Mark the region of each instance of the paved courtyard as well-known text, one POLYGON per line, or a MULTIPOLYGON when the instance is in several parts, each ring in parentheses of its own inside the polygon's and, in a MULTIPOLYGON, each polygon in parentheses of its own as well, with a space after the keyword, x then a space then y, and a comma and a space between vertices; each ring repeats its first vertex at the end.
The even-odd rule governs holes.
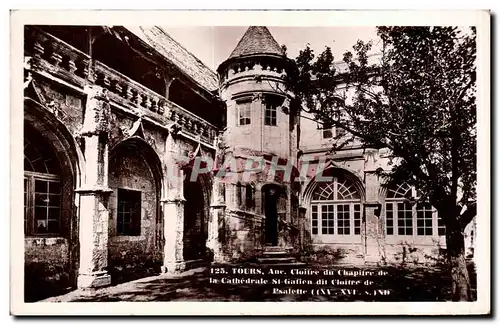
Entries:
MULTIPOLYGON (((382 268, 368 267, 359 267, 353 268, 336 266, 333 270, 343 269, 347 270, 375 272, 384 270, 386 274, 375 278, 370 290, 390 290, 390 295, 361 295, 351 294, 331 295, 325 292, 318 295, 311 294, 311 288, 318 288, 314 285, 292 285, 287 287, 308 289, 302 294, 275 294, 272 285, 246 284, 214 284, 209 281, 214 278, 209 268, 200 268, 187 271, 177 275, 169 275, 165 274, 141 279, 104 288, 96 289, 76 290, 63 295, 42 300, 48 302, 115 301, 444 301, 449 298, 451 282, 447 271, 438 267, 408 267, 404 268, 386 267, 382 268)), ((319 277, 312 275, 302 275, 300 279, 315 281, 319 277)), ((472 273, 471 278, 472 284, 475 288, 475 277, 472 273)), ((357 287, 349 286, 350 290, 357 287)), ((313 268, 309 270, 320 269, 313 268)))

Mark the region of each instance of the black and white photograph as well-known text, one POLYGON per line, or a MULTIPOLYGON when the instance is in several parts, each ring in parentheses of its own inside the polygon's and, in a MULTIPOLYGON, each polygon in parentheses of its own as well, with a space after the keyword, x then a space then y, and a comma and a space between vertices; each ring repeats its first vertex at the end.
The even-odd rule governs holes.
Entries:
POLYGON ((238 315, 490 314, 490 154, 489 11, 440 12, 319 12, 316 20, 313 12, 100 12, 85 11, 36 13, 21 10, 11 13, 12 100, 11 117, 11 314, 175 315, 212 314, 238 315), (199 310, 179 303, 198 303, 199 310))

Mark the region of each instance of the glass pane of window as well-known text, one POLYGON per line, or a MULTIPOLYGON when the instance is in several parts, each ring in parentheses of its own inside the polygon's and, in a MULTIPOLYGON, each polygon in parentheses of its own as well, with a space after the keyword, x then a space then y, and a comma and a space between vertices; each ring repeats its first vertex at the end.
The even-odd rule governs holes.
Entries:
POLYGON ((238 106, 238 111, 239 125, 249 125, 251 122, 251 102, 241 102, 237 104, 238 106))
POLYGON ((59 220, 50 220, 49 218, 48 223, 48 233, 58 233, 60 229, 59 228, 59 220))
POLYGON ((397 210, 398 216, 398 235, 413 235, 413 228, 412 211, 412 207, 410 203, 398 203, 397 206, 398 212, 397 210))
POLYGON ((49 202, 49 199, 47 194, 45 193, 35 193, 35 198, 34 202, 35 206, 47 206, 49 202))
POLYGON ((61 192, 60 182, 57 182, 51 181, 48 183, 49 191, 47 192, 55 194, 60 194, 61 192))
POLYGON ((361 211, 360 204, 355 204, 354 207, 354 234, 356 235, 360 234, 361 226, 361 214, 360 209, 361 211))
POLYGON ((350 205, 348 204, 339 204, 341 205, 337 205, 337 233, 340 235, 349 235, 350 233, 350 205))
POLYGON ((47 219, 43 219, 41 220, 35 220, 35 232, 38 234, 48 233, 48 224, 47 219))
POLYGON ((394 234, 393 213, 393 203, 386 203, 386 234, 388 235, 392 235, 394 234))
POLYGON ((321 207, 322 212, 321 216, 322 220, 322 234, 334 234, 334 205, 322 205, 321 207))
POLYGON ((418 204, 417 207, 417 235, 432 235, 432 207, 428 204, 418 204))
POLYGON ((47 193, 47 181, 45 180, 35 180, 35 192, 40 193, 47 193))
POLYGON ((277 114, 276 105, 272 103, 267 103, 265 107, 265 115, 264 113, 265 120, 264 118, 265 125, 274 126, 278 125, 277 124, 277 114))
POLYGON ((316 235, 317 233, 318 235, 318 219, 317 210, 317 206, 313 205, 312 208, 312 234, 316 235))
POLYGON ((48 219, 56 220, 58 221, 60 217, 60 208, 58 207, 52 207, 48 208, 48 219))
POLYGON ((117 229, 117 233, 121 235, 125 235, 132 236, 140 235, 141 215, 141 192, 133 190, 118 189, 117 229))
POLYGON ((48 212, 46 207, 35 207, 34 212, 34 218, 36 219, 40 219, 42 220, 47 219, 47 212, 48 212))

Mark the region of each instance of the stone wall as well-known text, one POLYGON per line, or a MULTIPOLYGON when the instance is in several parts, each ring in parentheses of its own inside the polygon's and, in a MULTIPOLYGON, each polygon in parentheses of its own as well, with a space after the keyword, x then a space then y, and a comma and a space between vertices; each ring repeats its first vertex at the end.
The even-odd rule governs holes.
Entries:
POLYGON ((248 212, 240 210, 227 210, 224 221, 222 235, 219 235, 222 243, 222 250, 226 258, 231 261, 244 260, 254 257, 257 251, 262 248, 264 230, 263 232, 264 222, 261 216, 248 212))
POLYGON ((61 294, 67 288, 72 286, 70 279, 71 277, 69 265, 69 251, 68 240, 64 238, 41 238, 29 237, 25 239, 25 302, 35 301, 57 294, 61 294))
POLYGON ((140 157, 140 152, 134 151, 125 145, 112 154, 110 161, 109 186, 113 191, 109 199, 109 259, 110 273, 114 282, 121 278, 133 276, 137 278, 146 275, 160 272, 161 260, 161 248, 158 244, 157 235, 157 220, 159 216, 159 192, 151 169, 144 157, 140 157), (118 188, 141 191, 141 230, 139 236, 126 236, 117 234, 117 192, 118 188))

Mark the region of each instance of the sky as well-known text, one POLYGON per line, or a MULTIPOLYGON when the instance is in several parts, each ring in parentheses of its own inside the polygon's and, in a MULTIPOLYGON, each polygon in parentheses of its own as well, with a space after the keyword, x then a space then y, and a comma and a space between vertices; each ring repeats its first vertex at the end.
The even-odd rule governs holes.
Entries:
MULTIPOLYGON (((324 50, 326 46, 330 46, 333 54, 336 61, 341 61, 344 52, 351 50, 358 39, 366 41, 370 40, 374 40, 374 45, 378 43, 375 27, 285 27, 267 26, 271 33, 280 45, 286 45, 289 57, 295 58, 301 49, 303 49, 308 43, 317 55, 324 50)), ((249 26, 203 26, 183 27, 161 26, 164 30, 211 69, 215 71, 219 64, 227 59, 249 26)))

